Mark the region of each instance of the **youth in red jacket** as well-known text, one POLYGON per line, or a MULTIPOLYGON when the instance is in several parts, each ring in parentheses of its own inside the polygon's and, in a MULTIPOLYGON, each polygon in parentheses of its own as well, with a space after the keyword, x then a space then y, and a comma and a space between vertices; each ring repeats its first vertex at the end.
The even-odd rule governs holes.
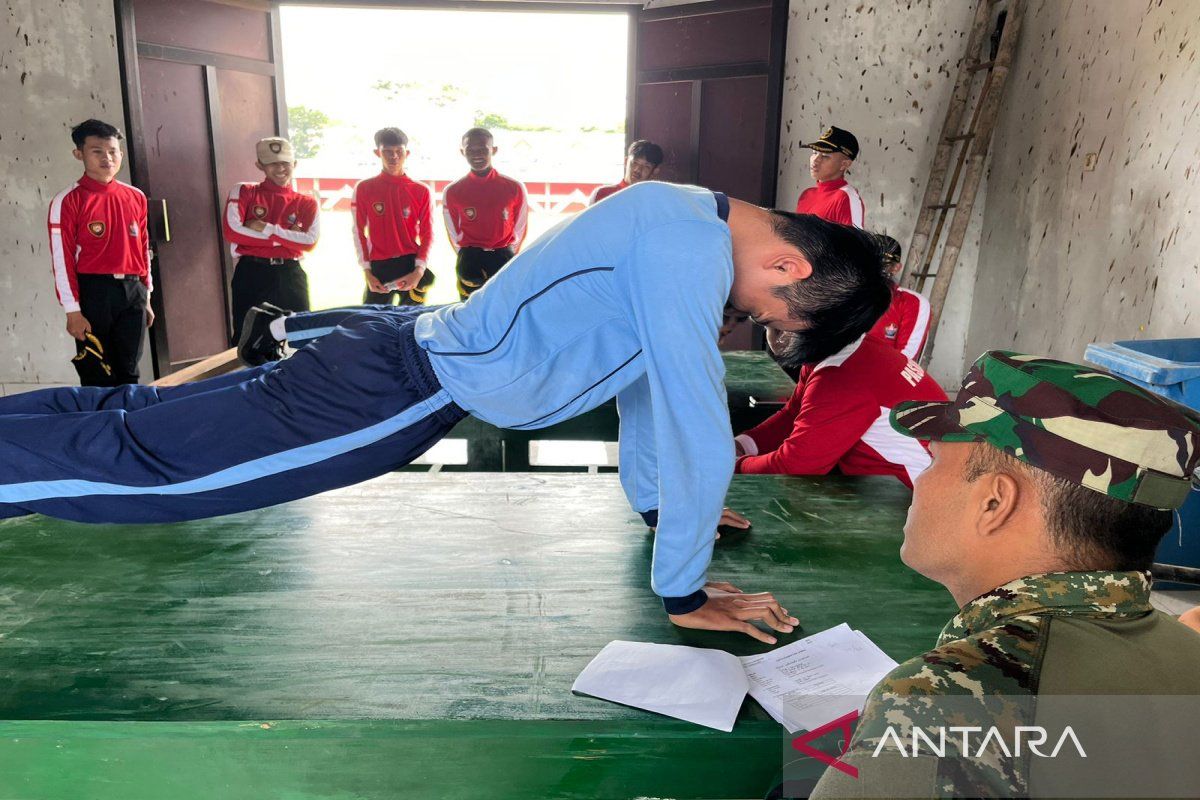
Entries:
POLYGON ((865 227, 865 206, 857 190, 846 182, 845 176, 859 154, 859 146, 856 137, 848 131, 832 126, 818 140, 800 146, 813 150, 810 160, 810 173, 817 184, 801 193, 797 203, 796 212, 815 215, 829 221, 861 228, 865 227))
POLYGON ((463 135, 460 149, 470 168, 467 175, 451 184, 443 191, 444 219, 451 244, 457 253, 456 270, 459 295, 464 300, 504 266, 519 250, 526 234, 529 208, 525 187, 520 182, 500 174, 492 165, 492 160, 497 151, 492 134, 485 128, 472 128, 463 135))
POLYGON ((351 206, 354 218, 356 254, 367 284, 363 298, 363 304, 391 304, 396 297, 401 305, 423 305, 425 294, 434 279, 433 273, 426 268, 432 241, 432 197, 428 187, 411 179, 405 172, 408 138, 400 128, 390 127, 376 131, 374 155, 380 160, 381 173, 358 183, 353 192, 351 206))
POLYGON ((850 475, 893 475, 908 486, 931 462, 924 444, 895 432, 889 424, 889 413, 896 404, 908 400, 942 401, 946 396, 938 384, 917 364, 879 339, 867 334, 824 361, 802 367, 796 389, 785 407, 756 427, 736 437, 738 457, 735 471, 746 474, 768 474, 818 475, 833 472, 850 475))
POLYGON ((84 176, 52 199, 47 218, 51 259, 57 297, 66 315, 67 332, 77 341, 76 367, 83 386, 115 386, 138 382, 145 328, 154 322, 148 299, 152 289, 146 196, 138 189, 115 179, 122 163, 121 134, 113 125, 91 118, 72 128, 73 156, 84 166, 84 176), (98 349, 88 340, 89 335, 99 342, 98 349))
POLYGON ((231 283, 232 343, 238 343, 245 316, 253 306, 266 301, 290 311, 307 311, 310 307, 307 276, 298 260, 317 245, 320 229, 316 199, 292 190, 292 178, 296 162, 291 142, 280 137, 267 137, 256 144, 256 165, 266 178, 260 183, 243 183, 234 186, 227 199, 223 228, 237 262, 231 283))

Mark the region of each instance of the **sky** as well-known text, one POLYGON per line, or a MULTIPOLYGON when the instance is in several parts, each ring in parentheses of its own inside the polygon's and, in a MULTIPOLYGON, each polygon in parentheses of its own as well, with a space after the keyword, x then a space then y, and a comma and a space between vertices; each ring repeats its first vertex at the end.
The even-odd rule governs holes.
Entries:
POLYGON ((627 63, 627 16, 619 13, 467 11, 331 8, 285 5, 282 9, 285 90, 289 106, 303 105, 321 110, 335 120, 317 157, 299 166, 298 174, 350 177, 374 166, 370 136, 377 128, 396 124, 409 135, 411 154, 408 172, 419 179, 453 178, 466 170, 457 148, 460 134, 474 124, 477 112, 494 113, 522 126, 550 126, 557 130, 545 132, 497 131, 497 168, 527 180, 619 180, 623 153, 627 63), (391 81, 391 93, 371 88, 380 81, 391 81))

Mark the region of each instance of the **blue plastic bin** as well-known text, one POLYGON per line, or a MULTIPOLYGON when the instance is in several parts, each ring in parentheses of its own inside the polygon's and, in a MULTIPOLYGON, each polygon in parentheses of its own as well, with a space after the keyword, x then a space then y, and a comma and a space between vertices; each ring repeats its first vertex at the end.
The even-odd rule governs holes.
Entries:
MULTIPOLYGON (((1086 348, 1085 359, 1133 383, 1200 412, 1200 338, 1121 341, 1109 344, 1092 344, 1086 348)), ((1196 568, 1200 568, 1200 492, 1194 491, 1181 509, 1175 525, 1165 537, 1156 554, 1156 560, 1160 563, 1196 568)))

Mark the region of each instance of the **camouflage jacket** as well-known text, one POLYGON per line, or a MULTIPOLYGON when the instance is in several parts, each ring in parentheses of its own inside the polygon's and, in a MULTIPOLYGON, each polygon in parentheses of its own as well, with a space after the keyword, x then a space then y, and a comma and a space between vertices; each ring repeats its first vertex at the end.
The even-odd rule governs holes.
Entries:
MULTIPOLYGON (((1149 605, 1150 575, 1142 572, 1069 572, 1044 574, 1015 580, 984 594, 964 606, 942 631, 935 649, 900 664, 873 688, 842 761, 851 770, 827 769, 811 797, 1024 797, 1038 794, 1030 775, 1044 769, 1028 750, 1008 753, 1018 726, 1046 725, 1047 694, 1097 706, 1093 696, 1154 695, 1200 694, 1200 637, 1149 605), (979 746, 992 727, 1009 746, 979 746), (976 738, 964 740, 955 731, 969 730, 976 738)), ((1062 743, 1072 756, 1076 745, 1052 734, 1043 751, 1062 743)), ((1095 772, 1098 760, 1094 751, 1077 769, 1095 772)), ((1121 728, 1110 718, 1102 724, 1121 728)))

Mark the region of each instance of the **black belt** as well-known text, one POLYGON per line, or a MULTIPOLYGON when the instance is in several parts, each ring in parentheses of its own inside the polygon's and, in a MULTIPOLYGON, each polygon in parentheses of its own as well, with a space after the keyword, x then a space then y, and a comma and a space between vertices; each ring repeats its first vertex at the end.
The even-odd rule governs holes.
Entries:
POLYGON ((464 246, 460 248, 460 251, 473 251, 489 253, 500 252, 506 252, 510 254, 514 254, 514 250, 513 245, 497 248, 487 248, 476 246, 464 246))
POLYGON ((107 273, 78 273, 77 277, 81 279, 101 279, 106 281, 110 280, 127 281, 142 281, 142 276, 135 274, 127 274, 119 273, 115 274, 107 273))
POLYGON ((299 259, 267 258, 247 255, 241 256, 239 260, 269 265, 299 265, 299 259))

